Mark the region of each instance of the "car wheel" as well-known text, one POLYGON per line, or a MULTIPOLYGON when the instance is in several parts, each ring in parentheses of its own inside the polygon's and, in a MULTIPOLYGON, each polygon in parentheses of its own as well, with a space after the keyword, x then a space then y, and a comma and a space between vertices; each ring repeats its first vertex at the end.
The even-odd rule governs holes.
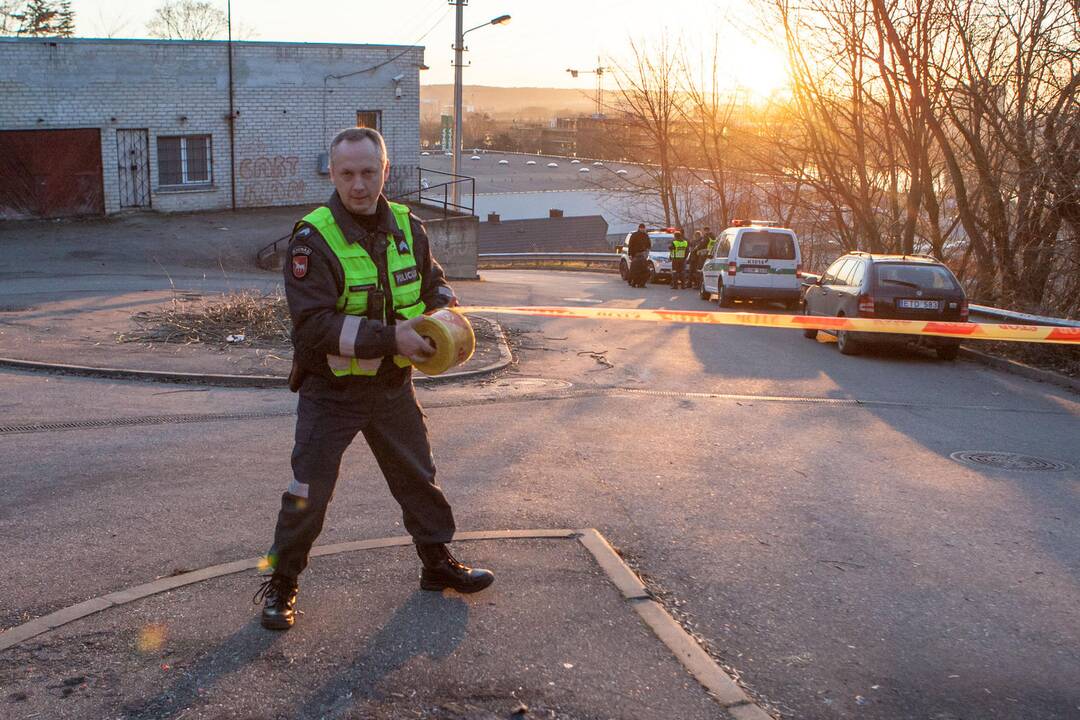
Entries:
POLYGON ((624 260, 620 264, 619 271, 620 275, 623 280, 629 280, 629 269, 627 264, 624 260))
POLYGON ((958 356, 959 346, 954 344, 950 345, 940 346, 934 349, 938 357, 938 358, 944 361, 955 361, 958 356))
POLYGON ((718 305, 723 308, 731 307, 732 303, 730 294, 725 291, 725 286, 721 283, 718 287, 718 305))
POLYGON ((852 338, 850 331, 837 330, 837 346, 841 354, 848 355, 857 355, 861 351, 861 347, 857 341, 852 338))
POLYGON ((700 299, 707 301, 711 299, 711 293, 705 289, 703 282, 699 293, 700 299))

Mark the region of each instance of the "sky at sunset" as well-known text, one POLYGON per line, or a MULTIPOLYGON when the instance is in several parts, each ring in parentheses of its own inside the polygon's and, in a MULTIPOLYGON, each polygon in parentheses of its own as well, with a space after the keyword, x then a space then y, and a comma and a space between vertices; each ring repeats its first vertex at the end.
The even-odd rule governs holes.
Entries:
MULTIPOLYGON (((587 74, 573 80, 566 68, 592 69, 603 56, 605 65, 629 63, 631 40, 640 45, 656 44, 664 33, 696 55, 710 47, 717 36, 722 46, 720 65, 731 87, 743 87, 764 95, 784 83, 782 53, 746 0, 668 0, 659 3, 636 0, 528 0, 472 0, 465 8, 465 30, 503 14, 512 14, 512 22, 503 26, 485 26, 467 35, 465 83, 479 85, 561 87, 591 89, 595 78, 587 74)), ((454 8, 444 0, 399 0, 392 2, 325 0, 232 0, 234 31, 253 40, 268 41, 425 45, 428 69, 420 75, 423 84, 452 83, 454 8)), ((79 37, 146 37, 146 23, 160 3, 156 0, 72 0, 79 37)), ((227 0, 210 0, 225 10, 227 0)))

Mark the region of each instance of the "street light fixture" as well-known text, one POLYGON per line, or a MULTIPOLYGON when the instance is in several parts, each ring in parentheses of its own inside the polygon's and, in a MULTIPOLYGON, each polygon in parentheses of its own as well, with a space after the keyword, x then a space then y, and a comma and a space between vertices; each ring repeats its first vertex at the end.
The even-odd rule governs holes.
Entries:
POLYGON ((451 186, 451 201, 457 209, 460 205, 460 185, 457 181, 460 167, 460 158, 462 151, 462 70, 463 66, 462 55, 464 50, 463 39, 468 32, 490 25, 503 25, 509 22, 512 17, 508 14, 501 15, 487 22, 463 31, 463 9, 468 0, 449 0, 449 4, 456 5, 455 39, 454 49, 455 53, 454 112, 453 148, 452 153, 452 173, 454 177, 451 186))

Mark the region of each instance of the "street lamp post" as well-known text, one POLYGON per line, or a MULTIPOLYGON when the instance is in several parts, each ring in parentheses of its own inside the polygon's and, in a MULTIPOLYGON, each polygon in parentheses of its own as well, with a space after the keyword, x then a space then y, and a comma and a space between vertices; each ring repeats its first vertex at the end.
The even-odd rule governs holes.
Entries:
POLYGON ((452 173, 454 177, 451 186, 451 201, 456 208, 460 208, 460 184, 457 180, 460 168, 460 159, 462 151, 462 76, 463 62, 462 55, 465 48, 463 44, 463 38, 469 32, 488 25, 504 25, 512 19, 508 14, 499 16, 485 23, 463 31, 463 9, 468 0, 447 0, 456 7, 454 57, 455 76, 454 87, 454 119, 452 159, 452 173))

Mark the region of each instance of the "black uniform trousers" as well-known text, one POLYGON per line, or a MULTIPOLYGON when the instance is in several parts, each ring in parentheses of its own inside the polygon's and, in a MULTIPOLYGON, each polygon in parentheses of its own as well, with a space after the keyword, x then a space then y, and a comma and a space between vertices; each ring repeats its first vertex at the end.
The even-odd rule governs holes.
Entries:
POLYGON ((672 259, 671 278, 671 285, 674 289, 680 286, 687 287, 687 281, 685 276, 686 262, 685 258, 672 259))
POLYGON ((325 515, 336 484, 343 454, 357 434, 362 432, 403 514, 404 526, 416 543, 449 543, 454 535, 455 523, 450 505, 435 480, 436 471, 428 439, 426 425, 410 379, 392 388, 379 380, 359 380, 338 384, 324 377, 308 375, 300 390, 294 449, 291 458, 294 477, 283 497, 269 559, 276 573, 295 580, 307 564, 309 551, 322 529, 325 515))

